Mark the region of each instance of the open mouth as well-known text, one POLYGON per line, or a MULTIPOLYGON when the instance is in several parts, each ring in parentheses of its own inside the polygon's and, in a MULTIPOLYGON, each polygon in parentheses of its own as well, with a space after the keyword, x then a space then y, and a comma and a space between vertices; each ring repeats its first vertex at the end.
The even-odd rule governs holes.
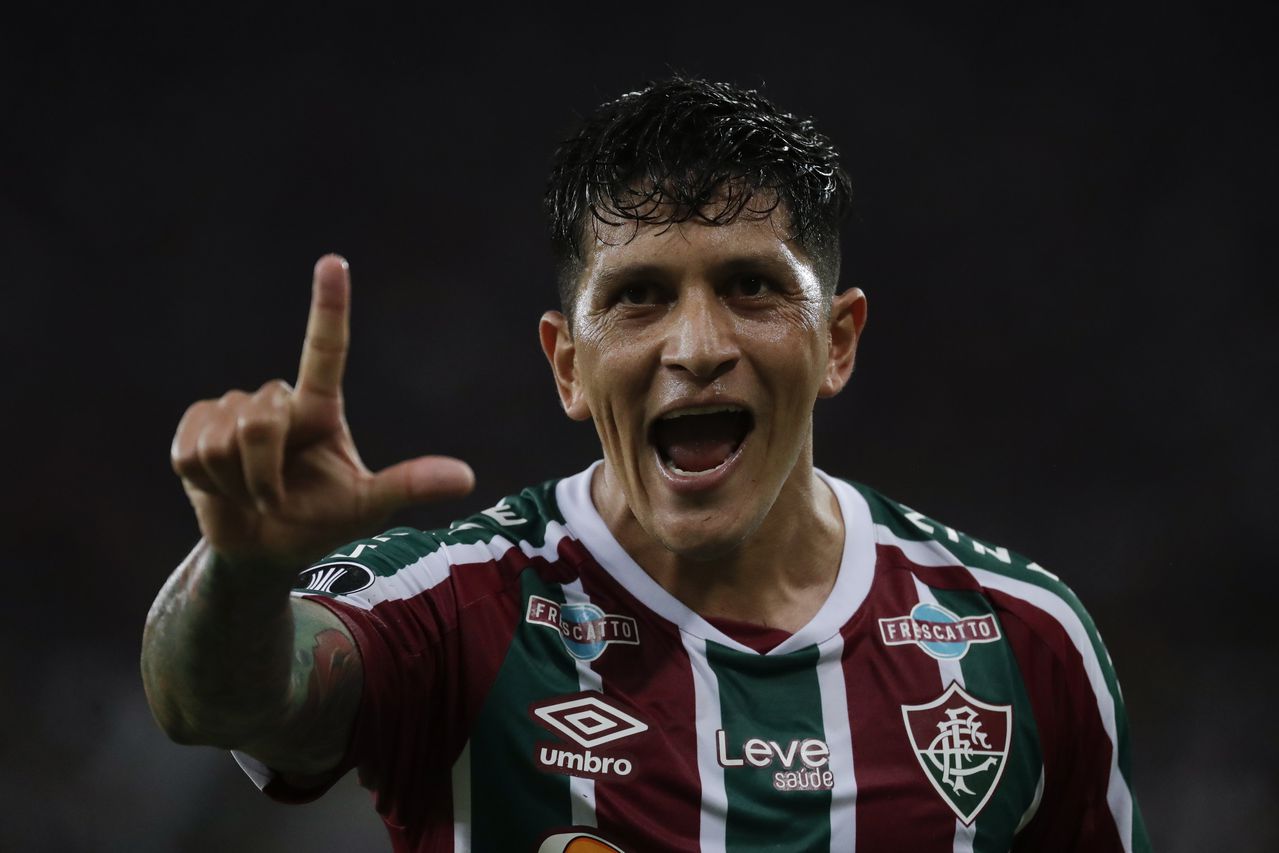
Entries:
POLYGON ((753 417, 749 411, 738 406, 720 405, 685 408, 666 414, 652 425, 650 438, 663 464, 674 473, 687 476, 705 474, 720 468, 736 455, 753 426, 753 417))

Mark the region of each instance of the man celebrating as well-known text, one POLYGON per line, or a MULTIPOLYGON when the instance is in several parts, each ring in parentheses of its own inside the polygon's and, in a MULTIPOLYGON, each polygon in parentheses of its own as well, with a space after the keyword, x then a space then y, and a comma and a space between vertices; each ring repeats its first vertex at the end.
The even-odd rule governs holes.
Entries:
POLYGON ((603 105, 557 153, 547 196, 563 310, 542 316, 539 335, 567 415, 595 422, 604 458, 582 473, 528 489, 442 531, 395 529, 361 540, 399 506, 466 494, 474 478, 462 461, 426 456, 374 474, 362 465, 344 420, 342 389, 350 295, 346 262, 330 255, 316 265, 311 312, 296 389, 280 381, 191 406, 178 428, 171 452, 205 538, 159 593, 144 636, 143 673, 154 714, 175 741, 227 746, 266 793, 283 800, 310 800, 356 766, 399 851, 869 851, 1144 850, 1149 848, 1129 783, 1125 710, 1106 650, 1078 599, 1044 568, 814 467, 811 418, 816 398, 836 395, 849 379, 868 310, 860 289, 837 290, 840 225, 850 188, 832 145, 807 122, 780 112, 755 92, 678 78, 603 105))

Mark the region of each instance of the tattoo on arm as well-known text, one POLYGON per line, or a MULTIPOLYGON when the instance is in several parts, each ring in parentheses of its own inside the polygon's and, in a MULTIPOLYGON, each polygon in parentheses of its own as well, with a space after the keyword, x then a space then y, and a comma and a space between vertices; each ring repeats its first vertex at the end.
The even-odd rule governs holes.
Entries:
POLYGON ((275 761, 264 755, 257 756, 279 770, 295 774, 323 773, 335 767, 345 755, 361 694, 363 669, 358 650, 348 630, 334 614, 313 602, 295 601, 293 608, 295 642, 290 677, 287 725, 277 742, 267 747, 275 761))
POLYGON ((296 724, 304 727, 311 721, 323 717, 325 706, 333 701, 345 690, 349 690, 353 681, 358 684, 360 669, 358 657, 353 641, 345 632, 334 628, 326 628, 313 635, 311 648, 296 648, 292 674, 294 702, 301 698, 294 711, 296 724))

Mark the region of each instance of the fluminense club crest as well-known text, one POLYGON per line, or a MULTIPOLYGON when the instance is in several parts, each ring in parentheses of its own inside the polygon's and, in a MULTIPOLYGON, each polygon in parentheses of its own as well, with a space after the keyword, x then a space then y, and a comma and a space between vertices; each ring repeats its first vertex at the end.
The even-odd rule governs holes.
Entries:
POLYGON ((905 727, 916 757, 933 786, 965 825, 970 825, 991 798, 1001 778, 1007 762, 1012 730, 1012 706, 986 703, 969 694, 956 682, 952 682, 940 697, 926 704, 901 706, 905 727))

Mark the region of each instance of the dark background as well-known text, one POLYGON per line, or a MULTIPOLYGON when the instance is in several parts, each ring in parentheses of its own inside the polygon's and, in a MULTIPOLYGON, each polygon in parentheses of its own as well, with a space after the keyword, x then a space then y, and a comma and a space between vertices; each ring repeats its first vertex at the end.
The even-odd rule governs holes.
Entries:
POLYGON ((314 259, 327 250, 350 257, 355 283, 348 412, 365 459, 376 468, 422 452, 452 453, 473 463, 480 487, 469 500, 407 514, 405 522, 434 527, 532 482, 577 471, 597 454, 593 431, 560 415, 534 326, 555 297, 539 204, 548 155, 578 114, 673 68, 762 88, 786 109, 813 116, 842 149, 857 192, 846 234, 844 283, 864 287, 872 310, 854 382, 842 397, 818 406, 816 448, 821 467, 865 482, 959 528, 1024 552, 1067 579, 1094 613, 1118 665, 1132 724, 1136 789, 1159 851, 1279 850, 1279 741, 1273 723, 1275 569, 1269 553, 1275 458, 1273 314, 1261 284, 1271 265, 1277 119, 1271 90, 1274 14, 1220 4, 1083 12, 1032 4, 951 4, 942 12, 887 3, 838 7, 642 4, 349 15, 316 7, 248 14, 155 7, 54 13, 0 30, 0 342, 5 470, 0 609, 0 850, 374 850, 388 847, 366 795, 349 779, 317 805, 271 805, 221 752, 171 745, 149 719, 136 664, 148 604, 198 532, 166 455, 174 426, 190 401, 295 373, 314 259))

